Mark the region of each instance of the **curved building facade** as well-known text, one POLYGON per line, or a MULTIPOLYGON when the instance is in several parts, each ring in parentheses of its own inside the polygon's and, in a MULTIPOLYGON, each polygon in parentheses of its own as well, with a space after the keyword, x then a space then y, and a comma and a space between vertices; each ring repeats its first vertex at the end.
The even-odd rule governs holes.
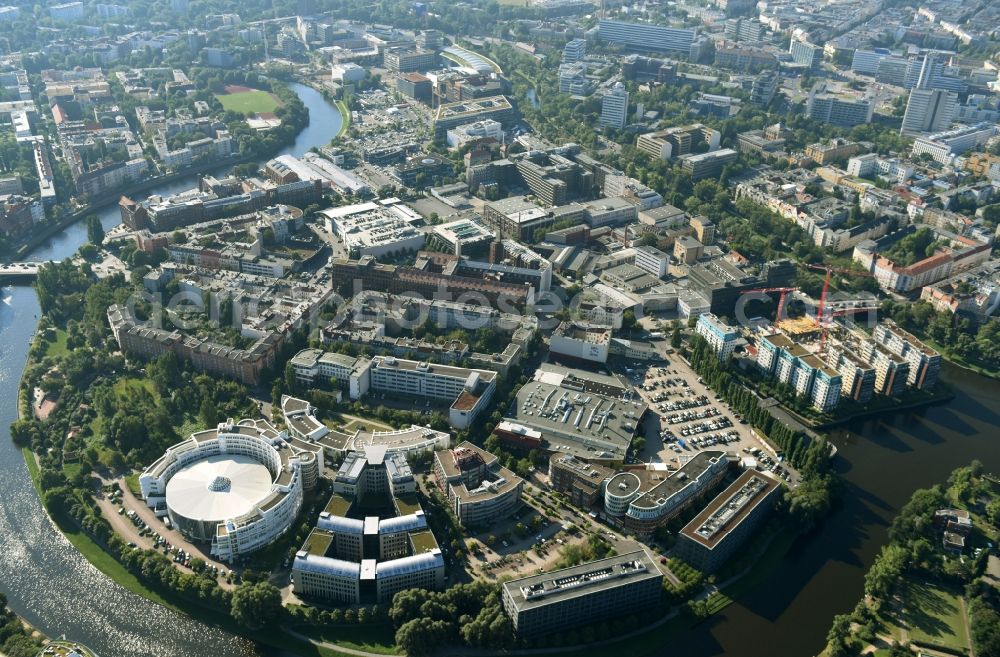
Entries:
POLYGON ((266 546, 289 528, 301 510, 306 478, 318 480, 322 454, 292 446, 285 432, 280 432, 264 420, 227 420, 213 429, 194 433, 189 439, 172 446, 138 478, 143 498, 149 506, 165 512, 175 527, 191 540, 211 542, 211 555, 224 560, 230 560, 266 546))

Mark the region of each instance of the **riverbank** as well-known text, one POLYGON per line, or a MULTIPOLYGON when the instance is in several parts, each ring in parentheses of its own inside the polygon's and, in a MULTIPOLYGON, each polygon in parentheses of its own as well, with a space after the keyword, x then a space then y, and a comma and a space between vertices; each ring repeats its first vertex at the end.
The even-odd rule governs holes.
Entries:
POLYGON ((335 140, 341 138, 348 130, 351 124, 352 118, 350 109, 347 106, 342 100, 336 100, 335 105, 342 116, 342 123, 340 129, 333 139, 335 140))
POLYGON ((189 177, 194 176, 216 169, 233 166, 253 160, 254 156, 239 156, 239 157, 217 160, 186 168, 182 170, 150 178, 90 202, 85 206, 69 214, 58 222, 44 226, 41 232, 31 235, 28 240, 18 245, 14 254, 0 259, 0 261, 7 262, 23 258, 50 239, 87 216, 117 203, 122 196, 128 196, 136 194, 189 177))

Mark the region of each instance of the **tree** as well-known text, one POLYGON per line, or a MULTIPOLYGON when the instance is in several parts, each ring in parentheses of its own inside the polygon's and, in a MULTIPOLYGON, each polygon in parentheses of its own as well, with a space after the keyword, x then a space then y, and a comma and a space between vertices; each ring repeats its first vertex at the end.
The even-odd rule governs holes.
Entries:
POLYGON ((671 337, 671 347, 675 349, 679 349, 682 344, 682 336, 681 327, 675 321, 671 337))
POLYGON ((89 215, 87 218, 87 229, 88 241, 98 247, 102 246, 105 235, 105 232, 99 218, 95 215, 89 215))
POLYGON ((230 613, 237 622, 249 628, 258 628, 273 622, 277 620, 282 610, 281 594, 279 589, 267 582, 252 583, 242 584, 233 591, 230 613))

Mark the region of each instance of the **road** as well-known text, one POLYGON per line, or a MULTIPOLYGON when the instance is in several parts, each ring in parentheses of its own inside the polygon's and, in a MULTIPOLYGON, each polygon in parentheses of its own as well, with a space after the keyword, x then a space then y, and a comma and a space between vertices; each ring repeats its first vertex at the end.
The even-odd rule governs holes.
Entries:
MULTIPOLYGON (((215 559, 205 552, 202 547, 187 540, 176 530, 167 528, 161 519, 142 501, 136 498, 129 489, 124 477, 114 480, 122 489, 122 502, 126 509, 134 511, 144 521, 151 531, 163 537, 170 545, 205 561, 206 565, 213 565, 219 568, 229 570, 230 566, 215 559)), ((156 550, 153 537, 142 537, 138 529, 127 516, 118 513, 118 506, 102 494, 98 499, 98 504, 115 531, 121 535, 125 540, 133 542, 141 548, 156 550)), ((235 587, 228 583, 224 579, 220 579, 220 585, 229 590, 235 587)), ((184 572, 194 572, 180 564, 174 565, 184 572)))

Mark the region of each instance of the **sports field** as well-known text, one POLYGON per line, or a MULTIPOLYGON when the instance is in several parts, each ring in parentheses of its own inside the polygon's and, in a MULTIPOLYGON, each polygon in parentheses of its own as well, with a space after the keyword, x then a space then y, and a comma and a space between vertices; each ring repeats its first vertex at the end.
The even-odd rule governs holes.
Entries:
POLYGON ((226 94, 215 95, 217 99, 227 111, 232 111, 247 115, 255 113, 267 113, 272 112, 281 105, 280 101, 269 92, 243 87, 226 87, 226 94))

